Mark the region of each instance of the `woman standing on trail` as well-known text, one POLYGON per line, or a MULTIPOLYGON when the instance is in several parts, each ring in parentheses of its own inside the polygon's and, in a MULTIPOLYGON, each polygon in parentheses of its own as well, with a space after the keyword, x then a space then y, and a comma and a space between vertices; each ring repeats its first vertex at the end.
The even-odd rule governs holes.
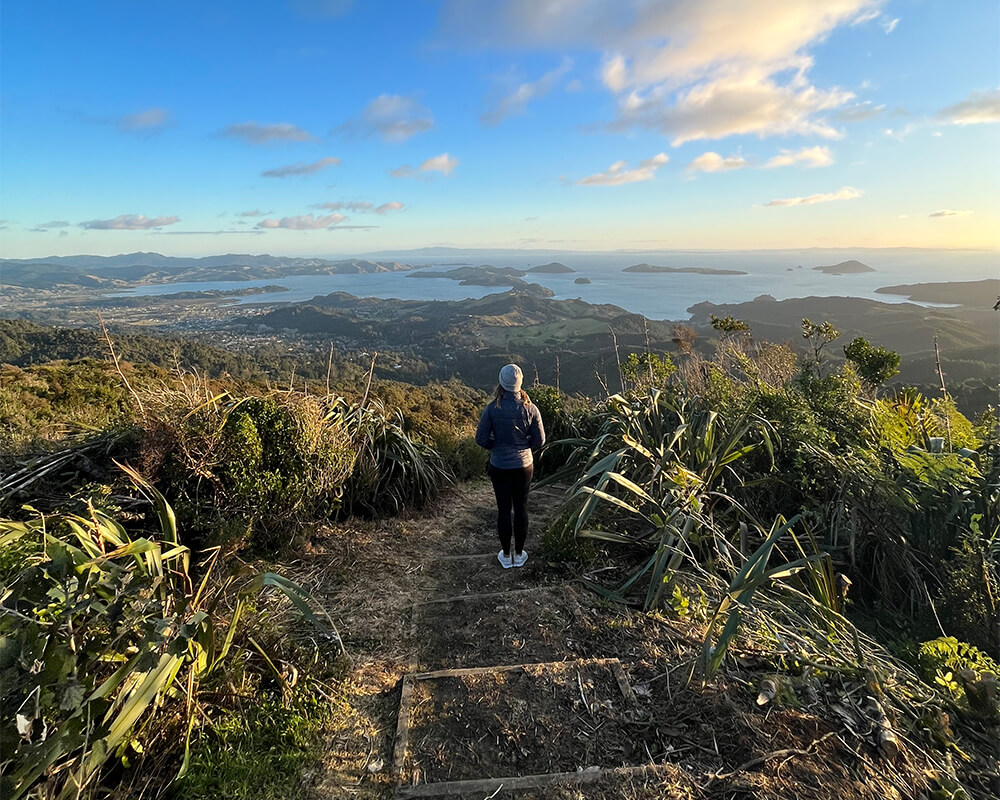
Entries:
POLYGON ((492 400, 483 411, 476 433, 476 444, 490 451, 489 473, 496 496, 498 515, 497 528, 502 547, 497 556, 502 568, 521 567, 527 562, 528 554, 524 547, 528 527, 527 500, 533 473, 533 451, 541 448, 545 441, 545 434, 540 412, 522 389, 523 373, 516 364, 507 364, 499 372, 499 382, 492 400), (512 533, 514 548, 513 553, 511 547, 512 533))

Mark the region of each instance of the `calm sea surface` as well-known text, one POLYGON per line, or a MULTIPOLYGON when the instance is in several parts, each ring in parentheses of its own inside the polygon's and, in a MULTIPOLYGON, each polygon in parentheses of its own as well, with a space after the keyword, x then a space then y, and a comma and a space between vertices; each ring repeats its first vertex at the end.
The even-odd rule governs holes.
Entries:
MULTIPOLYGON (((578 298, 591 303, 610 303, 654 319, 687 320, 689 307, 704 300, 718 304, 746 302, 764 293, 779 299, 812 296, 849 296, 901 303, 905 298, 875 293, 876 288, 897 284, 997 277, 996 267, 983 264, 971 265, 958 274, 938 264, 899 258, 885 264, 870 264, 878 271, 854 275, 831 275, 811 270, 812 264, 799 262, 737 263, 733 257, 698 260, 664 256, 652 262, 669 266, 704 266, 745 270, 745 275, 658 274, 622 273, 622 267, 640 260, 616 255, 613 266, 606 255, 601 258, 591 255, 560 259, 577 272, 570 274, 529 274, 524 279, 550 288, 558 299, 578 298), (591 280, 591 284, 574 284, 574 280, 583 275, 591 280)), ((357 296, 381 298, 455 300, 485 296, 505 289, 497 287, 462 286, 454 280, 410 277, 412 271, 358 275, 295 276, 249 281, 206 281, 143 286, 114 296, 158 295, 187 291, 228 290, 267 285, 282 285, 287 291, 233 298, 235 302, 246 304, 294 303, 335 292, 345 292, 357 296)), ((446 271, 451 266, 436 266, 434 271, 446 271)), ((515 264, 522 269, 531 264, 515 264)), ((496 261, 497 266, 511 265, 496 261)))

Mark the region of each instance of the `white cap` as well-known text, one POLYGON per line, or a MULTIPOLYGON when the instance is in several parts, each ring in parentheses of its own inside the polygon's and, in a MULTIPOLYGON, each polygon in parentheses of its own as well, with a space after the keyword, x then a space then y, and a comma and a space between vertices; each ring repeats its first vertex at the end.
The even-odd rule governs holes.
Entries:
POLYGON ((507 391, 514 392, 521 390, 523 378, 522 370, 515 364, 507 364, 500 370, 499 377, 499 382, 502 388, 507 391))

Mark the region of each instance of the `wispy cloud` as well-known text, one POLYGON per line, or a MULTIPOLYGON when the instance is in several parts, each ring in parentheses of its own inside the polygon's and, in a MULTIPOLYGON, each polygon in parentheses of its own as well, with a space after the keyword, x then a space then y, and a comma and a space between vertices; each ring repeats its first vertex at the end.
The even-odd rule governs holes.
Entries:
POLYGON ((854 199, 862 196, 863 192, 852 187, 844 187, 836 192, 828 193, 814 194, 809 196, 778 199, 770 201, 764 204, 767 208, 774 206, 781 207, 816 204, 840 200, 845 200, 854 199))
POLYGON ((964 100, 942 109, 937 115, 937 119, 957 125, 967 125, 1000 122, 1000 89, 982 91, 974 91, 964 100))
POLYGON ((244 211, 238 213, 238 216, 246 218, 265 216, 268 212, 263 212, 257 208, 252 210, 244 211))
POLYGON ((604 172, 584 177, 577 181, 577 185, 590 185, 613 186, 650 180, 654 177, 657 170, 669 161, 669 157, 662 152, 653 157, 642 161, 634 169, 626 169, 628 162, 623 160, 614 163, 604 172))
POLYGON ((141 214, 125 214, 111 219, 85 221, 80 223, 81 228, 96 230, 149 230, 175 224, 180 220, 178 216, 163 216, 151 218, 141 214))
POLYGON ((938 211, 933 212, 928 215, 931 218, 952 217, 969 215, 975 212, 968 210, 955 210, 943 209, 938 211))
POLYGON ((403 165, 390 171, 391 177, 398 178, 429 177, 426 173, 437 172, 447 176, 459 165, 459 160, 446 152, 425 160, 417 169, 409 165, 403 165))
POLYGON ((529 103, 549 93, 556 85, 560 79, 572 69, 573 63, 572 59, 566 57, 559 66, 545 74, 536 81, 521 83, 512 91, 500 97, 493 108, 485 112, 479 118, 483 125, 493 126, 498 124, 507 118, 520 115, 524 113, 529 103))
POLYGON ((886 108, 885 104, 876 105, 869 101, 865 101, 838 111, 834 116, 837 120, 848 122, 858 122, 873 118, 882 114, 886 108))
POLYGON ((331 211, 338 211, 345 210, 360 213, 373 213, 381 215, 385 215, 391 211, 403 210, 405 207, 403 203, 396 201, 392 201, 381 204, 377 206, 367 201, 335 201, 315 204, 311 207, 331 211))
POLYGON ((736 134, 764 136, 796 134, 837 138, 841 134, 823 117, 853 99, 854 94, 834 86, 815 86, 809 75, 813 62, 808 50, 826 40, 837 27, 877 20, 887 0, 839 0, 822 4, 812 0, 675 0, 666 3, 643 0, 588 0, 584 3, 513 0, 446 0, 441 17, 445 31, 463 40, 493 45, 593 50, 603 55, 602 82, 617 98, 618 110, 611 129, 647 128, 669 136, 675 145, 698 139, 717 139, 736 134))
POLYGON ((896 28, 900 22, 900 18, 883 18, 880 24, 887 35, 892 33, 896 28))
POLYGON ((266 219, 260 222, 256 227, 260 229, 316 230, 333 228, 348 218, 344 215, 336 213, 318 216, 311 214, 286 217, 279 219, 266 219))
POLYGON ((221 133, 225 136, 241 139, 250 144, 264 144, 278 141, 295 142, 316 141, 316 137, 307 131, 291 123, 261 124, 254 121, 248 121, 227 126, 221 133))
POLYGON ((801 164, 807 167, 821 167, 833 164, 833 157, 828 146, 813 146, 794 151, 782 149, 778 155, 774 156, 764 164, 764 168, 771 168, 789 166, 796 164, 801 164))
POLYGON ((282 178, 286 177, 307 175, 314 174, 329 167, 339 165, 341 160, 335 157, 327 157, 311 163, 299 163, 277 167, 261 173, 262 177, 282 178))
POLYGON ((745 167, 749 163, 739 154, 724 158, 719 154, 713 151, 709 151, 694 159, 685 169, 689 172, 714 172, 738 169, 745 167))
POLYGON ((54 221, 50 221, 40 224, 36 227, 40 229, 61 228, 69 227, 70 223, 64 220, 56 220, 54 221))
POLYGON ((416 134, 430 129, 434 123, 433 114, 413 98, 399 95, 382 94, 373 100, 357 118, 348 121, 334 129, 351 135, 378 136, 385 142, 396 143, 404 142, 416 134))
POLYGON ((123 132, 133 132, 150 134, 160 131, 169 124, 171 117, 170 112, 163 108, 155 107, 136 113, 119 117, 115 122, 116 127, 123 132))

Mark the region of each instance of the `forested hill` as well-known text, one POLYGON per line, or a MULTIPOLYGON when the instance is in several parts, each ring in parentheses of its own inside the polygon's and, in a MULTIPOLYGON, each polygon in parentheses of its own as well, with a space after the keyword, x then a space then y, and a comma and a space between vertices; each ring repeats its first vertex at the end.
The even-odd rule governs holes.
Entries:
POLYGON ((145 283, 164 283, 193 281, 233 281, 276 278, 292 275, 347 274, 405 271, 411 267, 397 262, 360 259, 333 260, 262 255, 225 255, 200 258, 169 257, 154 253, 137 253, 112 257, 92 256, 53 257, 45 259, 0 261, 0 273, 6 285, 42 289, 49 289, 60 286, 69 287, 112 288, 145 283))

